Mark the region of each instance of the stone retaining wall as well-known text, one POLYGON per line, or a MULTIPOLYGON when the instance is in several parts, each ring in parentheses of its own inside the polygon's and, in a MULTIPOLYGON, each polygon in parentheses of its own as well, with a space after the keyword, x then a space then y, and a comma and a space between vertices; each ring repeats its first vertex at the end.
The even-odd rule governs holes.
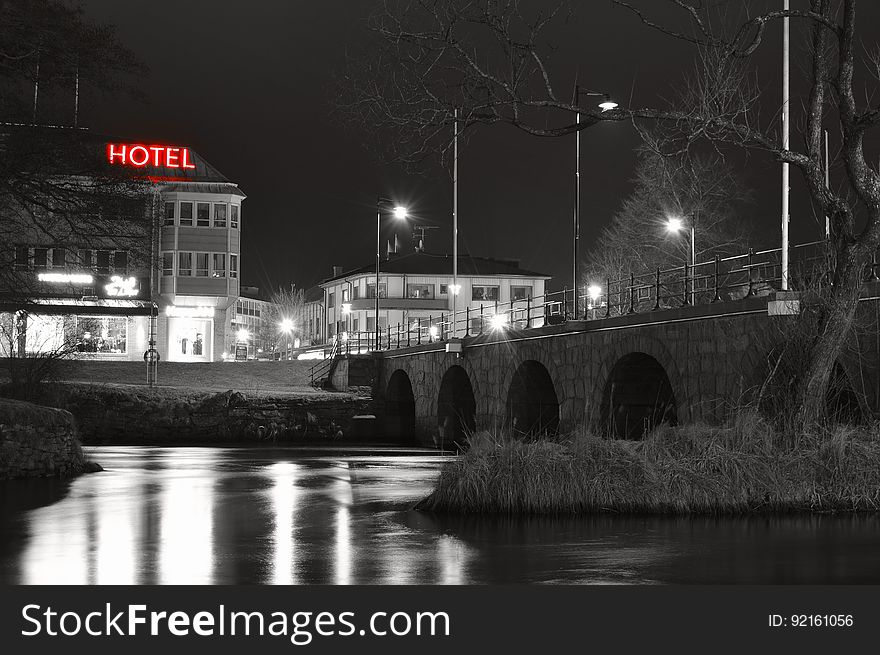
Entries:
POLYGON ((171 390, 155 391, 122 389, 108 386, 60 384, 52 387, 43 402, 69 410, 76 419, 82 441, 87 444, 123 443, 127 444, 226 443, 249 441, 308 443, 349 441, 364 437, 353 429, 352 418, 358 415, 373 413, 371 399, 348 394, 259 396, 230 391, 214 394, 197 394, 171 390))
POLYGON ((0 399, 0 479, 30 477, 69 476, 83 472, 86 467, 73 416, 67 411, 39 406, 24 402, 0 399))

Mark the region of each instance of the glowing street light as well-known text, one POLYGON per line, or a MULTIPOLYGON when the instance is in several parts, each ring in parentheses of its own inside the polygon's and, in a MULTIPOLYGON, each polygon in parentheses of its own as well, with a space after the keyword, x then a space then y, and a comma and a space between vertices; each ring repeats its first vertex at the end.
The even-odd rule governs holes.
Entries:
POLYGON ((287 335, 287 345, 286 354, 288 361, 291 355, 290 346, 290 336, 294 329, 294 321, 288 318, 283 318, 279 324, 279 328, 281 332, 287 335))
MULTIPOLYGON (((692 212, 685 217, 690 219, 690 250, 691 282, 691 304, 695 304, 695 273, 694 269, 695 265, 695 233, 696 213, 692 212)), ((666 225, 668 231, 676 233, 686 229, 684 218, 678 217, 668 217, 666 225)))
POLYGON ((490 325, 493 330, 503 330, 507 327, 508 323, 508 317, 506 313, 502 313, 493 315, 490 320, 490 325))
MULTIPOLYGON (((375 293, 375 327, 376 349, 379 349, 381 331, 379 324, 379 301, 380 257, 381 253, 380 236, 380 227, 381 211, 383 204, 387 206, 393 202, 381 195, 377 197, 376 214, 376 270, 375 293)), ((408 211, 406 207, 398 205, 393 206, 393 216, 399 220, 405 220, 408 215, 408 211)))
POLYGON ((438 337, 439 331, 438 327, 435 325, 431 325, 429 329, 429 334, 432 341, 436 339, 438 337))
POLYGON ((588 295, 591 301, 591 304, 594 305, 597 303, 602 294, 602 288, 597 285, 590 285, 587 290, 588 295))
MULTIPOLYGON (((574 209, 573 259, 573 291, 574 301, 573 308, 575 318, 578 314, 578 291, 579 286, 578 273, 579 241, 580 186, 580 127, 576 131, 576 168, 575 181, 576 185, 574 209)), ((573 105, 577 106, 581 96, 598 96, 604 98, 598 105, 603 113, 617 108, 618 104, 611 99, 609 94, 587 91, 576 84, 574 92, 573 105)), ((580 111, 576 110, 576 124, 580 126, 580 111)))
POLYGON ((247 342, 250 337, 250 333, 247 329, 241 328, 236 333, 236 337, 238 342, 247 342))

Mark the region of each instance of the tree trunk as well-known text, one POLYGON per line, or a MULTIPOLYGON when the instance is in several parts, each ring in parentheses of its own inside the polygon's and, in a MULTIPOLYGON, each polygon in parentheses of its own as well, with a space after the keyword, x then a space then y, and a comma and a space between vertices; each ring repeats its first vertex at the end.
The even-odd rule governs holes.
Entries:
POLYGON ((825 417, 828 387, 833 369, 850 331, 859 302, 864 266, 863 258, 849 252, 839 266, 837 278, 828 298, 820 299, 820 314, 816 331, 817 337, 809 352, 804 376, 798 385, 795 398, 795 415, 792 427, 798 435, 815 428, 825 417))

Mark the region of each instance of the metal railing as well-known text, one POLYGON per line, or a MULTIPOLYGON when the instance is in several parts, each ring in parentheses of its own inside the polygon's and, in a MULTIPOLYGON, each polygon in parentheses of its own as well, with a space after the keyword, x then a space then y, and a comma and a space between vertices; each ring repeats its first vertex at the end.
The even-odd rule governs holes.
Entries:
MULTIPOLYGON (((378 337, 373 331, 340 333, 335 336, 329 357, 416 346, 481 335, 493 331, 512 329, 523 330, 563 323, 570 320, 594 320, 768 295, 782 288, 781 248, 776 248, 726 257, 716 256, 709 260, 663 270, 631 274, 626 278, 605 280, 600 294, 590 295, 588 285, 576 291, 568 289, 533 298, 529 297, 506 302, 488 300, 475 307, 467 307, 453 315, 445 312, 382 328, 378 337)), ((795 246, 790 249, 789 287, 793 290, 830 284, 833 256, 824 240, 795 246)), ((866 280, 879 280, 876 254, 866 271, 866 280)))
POLYGON ((337 355, 339 351, 339 342, 334 340, 330 350, 323 359, 318 362, 309 369, 310 383, 313 386, 319 386, 326 377, 330 374, 337 355))

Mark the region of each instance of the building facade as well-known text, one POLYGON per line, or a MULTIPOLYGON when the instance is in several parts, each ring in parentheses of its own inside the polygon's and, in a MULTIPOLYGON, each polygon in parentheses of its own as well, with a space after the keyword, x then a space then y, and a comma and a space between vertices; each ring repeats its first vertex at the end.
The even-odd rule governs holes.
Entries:
MULTIPOLYGON (((543 299, 546 282, 551 276, 520 268, 518 262, 476 257, 459 257, 457 282, 460 288, 455 304, 457 316, 453 332, 451 317, 453 306, 453 262, 450 256, 416 251, 408 254, 390 256, 381 262, 378 290, 379 300, 379 332, 394 339, 402 330, 412 338, 431 338, 443 331, 443 337, 481 332, 487 327, 486 322, 496 315, 510 325, 522 320, 535 299, 543 299)), ((376 273, 374 265, 335 275, 320 285, 324 290, 325 338, 329 341, 341 334, 369 336, 376 333, 376 273)), ((531 326, 543 325, 543 316, 532 314, 531 326)))
POLYGON ((206 362, 234 358, 239 332, 236 323, 239 286, 243 192, 190 147, 132 143, 89 134, 79 138, 98 161, 91 175, 70 176, 68 183, 82 187, 112 179, 125 187, 126 215, 105 215, 106 234, 89 234, 90 216, 70 218, 69 204, 53 213, 51 206, 41 214, 8 202, 1 207, 5 224, 21 225, 10 238, 11 266, 15 274, 4 276, 0 297, 4 333, 3 354, 19 356, 68 348, 74 356, 111 360, 141 360, 152 346, 163 361, 206 362))

